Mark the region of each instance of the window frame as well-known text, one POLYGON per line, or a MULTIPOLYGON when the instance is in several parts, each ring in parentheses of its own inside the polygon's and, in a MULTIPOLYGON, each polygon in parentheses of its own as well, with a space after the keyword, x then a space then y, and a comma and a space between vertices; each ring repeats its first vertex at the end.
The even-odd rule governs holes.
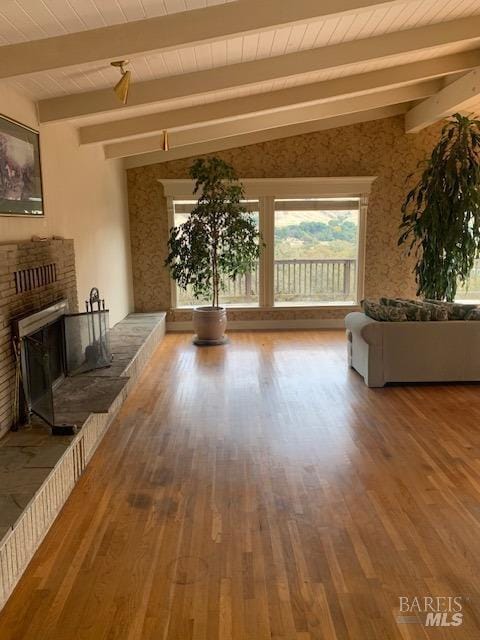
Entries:
MULTIPOLYGON (((260 256, 259 267, 259 305, 231 305, 235 310, 278 309, 285 310, 292 309, 345 308, 356 307, 364 296, 364 281, 367 213, 370 190, 377 176, 356 176, 354 177, 328 177, 283 179, 279 178, 266 179, 260 178, 240 179, 244 187, 246 199, 259 200, 259 227, 265 246, 260 256), (359 199, 359 216, 356 284, 356 298, 353 302, 339 303, 331 303, 325 302, 275 306, 274 293, 274 248, 275 200, 293 198, 338 198, 341 197, 359 199)), ((168 230, 174 225, 174 200, 192 200, 194 181, 187 179, 158 179, 163 188, 167 207, 168 230)), ((187 306, 177 306, 177 287, 175 281, 171 278, 171 309, 176 310, 185 310, 193 307, 187 306)))

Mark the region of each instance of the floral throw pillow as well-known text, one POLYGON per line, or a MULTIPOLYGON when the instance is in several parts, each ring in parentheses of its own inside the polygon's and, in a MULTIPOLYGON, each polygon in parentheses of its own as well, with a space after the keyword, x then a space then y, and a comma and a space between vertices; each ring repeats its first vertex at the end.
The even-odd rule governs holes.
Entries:
POLYGON ((396 298, 386 298, 382 297, 380 300, 380 304, 390 307, 397 307, 403 309, 409 321, 428 321, 432 319, 430 309, 428 308, 419 301, 396 298))
POLYGON ((430 315, 430 320, 435 321, 447 321, 449 318, 448 313, 448 309, 441 305, 437 305, 426 302, 422 302, 423 306, 429 311, 430 315))
POLYGON ((478 307, 476 308, 471 310, 466 313, 465 320, 468 321, 479 321, 480 319, 480 308, 478 307))
POLYGON ((367 299, 363 301, 362 306, 364 313, 369 317, 377 321, 390 322, 402 322, 407 321, 407 316, 403 308, 398 306, 389 306, 380 304, 375 301, 367 299))
POLYGON ((458 303, 441 301, 426 299, 425 302, 431 304, 443 307, 447 310, 448 318, 450 320, 465 320, 468 313, 473 310, 477 309, 477 304, 472 304, 458 303))

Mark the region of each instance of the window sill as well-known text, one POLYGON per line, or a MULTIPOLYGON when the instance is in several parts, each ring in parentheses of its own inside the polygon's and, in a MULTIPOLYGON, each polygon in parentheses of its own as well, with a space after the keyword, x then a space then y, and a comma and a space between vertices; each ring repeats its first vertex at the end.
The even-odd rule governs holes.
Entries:
MULTIPOLYGON (((274 306, 259 306, 255 305, 245 306, 227 305, 226 310, 245 311, 272 311, 279 310, 283 311, 288 310, 314 310, 318 309, 341 310, 347 309, 352 310, 360 309, 359 303, 351 302, 347 303, 322 303, 313 305, 311 304, 302 304, 300 303, 295 305, 287 304, 277 304, 274 306)), ((200 305, 191 305, 189 306, 182 306, 172 307, 171 311, 187 311, 192 310, 197 306, 202 306, 200 305)))
POLYGON ((464 304, 475 304, 479 305, 480 303, 480 299, 476 298, 478 299, 455 299, 454 301, 455 303, 464 304))
POLYGON ((360 307, 359 303, 353 302, 345 302, 338 301, 334 302, 324 302, 318 303, 306 302, 304 303, 300 302, 296 303, 288 302, 284 303, 280 302, 276 302, 273 306, 267 308, 274 309, 317 309, 315 308, 341 309, 355 307, 360 307))

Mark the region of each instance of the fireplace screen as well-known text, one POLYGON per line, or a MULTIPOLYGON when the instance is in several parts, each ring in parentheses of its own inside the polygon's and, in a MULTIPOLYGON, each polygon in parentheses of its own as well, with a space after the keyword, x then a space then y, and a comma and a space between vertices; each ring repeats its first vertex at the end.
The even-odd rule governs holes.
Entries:
POLYGON ((68 314, 64 316, 66 355, 66 367, 68 375, 75 375, 96 369, 110 366, 112 358, 108 338, 109 319, 107 310, 96 311, 76 314, 68 314))

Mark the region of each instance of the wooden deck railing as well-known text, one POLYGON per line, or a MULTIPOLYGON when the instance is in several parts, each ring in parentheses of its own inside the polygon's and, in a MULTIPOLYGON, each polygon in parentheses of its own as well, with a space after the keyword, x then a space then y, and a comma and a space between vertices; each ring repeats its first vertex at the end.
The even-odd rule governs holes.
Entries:
MULTIPOLYGON (((276 302, 332 302, 353 301, 356 296, 356 275, 357 266, 356 259, 324 259, 274 260, 274 293, 276 302)), ((236 281, 226 281, 224 290, 221 296, 223 302, 233 304, 249 304, 258 302, 259 296, 259 273, 257 268, 251 273, 238 277, 236 281)), ((471 273, 470 279, 466 286, 457 288, 457 300, 480 300, 480 259, 477 259, 471 273)), ((178 301, 179 305, 193 305, 197 304, 190 292, 179 292, 178 301)))
POLYGON ((275 292, 276 301, 309 300, 307 299, 339 301, 351 299, 355 292, 356 266, 356 260, 350 259, 302 259, 298 260, 276 260, 274 264, 275 292))
MULTIPOLYGON (((274 261, 274 290, 276 302, 317 301, 346 301, 353 300, 355 296, 356 276, 356 260, 350 259, 313 259, 285 260, 274 261)), ((252 272, 239 277, 234 281, 225 281, 221 299, 226 303, 243 304, 248 304, 258 300, 259 292, 259 272, 257 268, 252 272)), ((196 304, 192 296, 187 292, 179 292, 179 305, 196 304)))

